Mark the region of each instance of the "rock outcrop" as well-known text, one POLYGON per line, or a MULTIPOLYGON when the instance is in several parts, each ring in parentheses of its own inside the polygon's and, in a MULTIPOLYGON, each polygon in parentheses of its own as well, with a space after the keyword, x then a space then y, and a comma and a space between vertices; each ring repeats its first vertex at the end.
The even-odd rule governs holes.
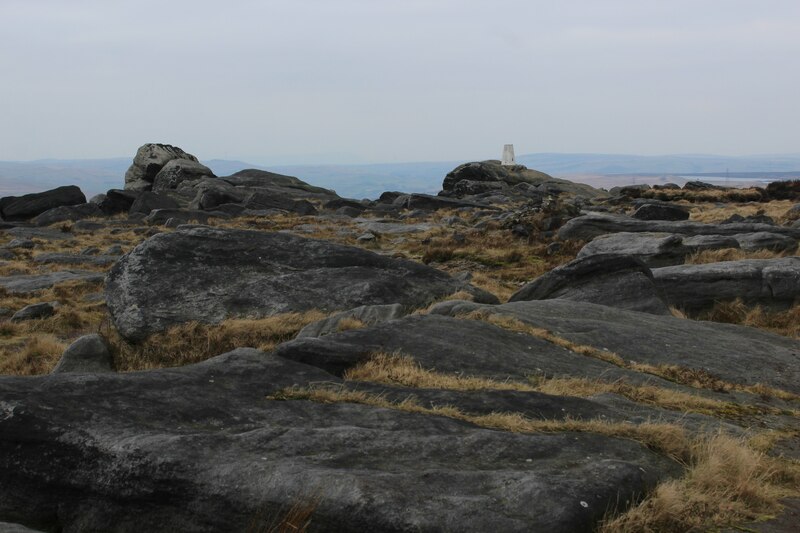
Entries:
MULTIPOLYGON (((240 349, 200 364, 176 369, 124 374, 61 374, 30 378, 0 377, 0 517, 50 531, 234 531, 265 527, 296 503, 313 502, 313 528, 322 531, 403 531, 414 530, 591 531, 609 508, 631 502, 658 482, 680 472, 679 465, 633 441, 588 433, 524 434, 489 430, 458 420, 347 403, 332 404, 267 399, 283 388, 325 382, 335 385, 343 382, 321 369, 249 349, 240 349)), ((591 401, 531 394, 450 393, 447 403, 474 412, 505 405, 562 418, 565 410, 590 416, 613 411, 591 401)), ((435 402, 419 390, 422 402, 435 402)))
POLYGON ((760 223, 705 224, 700 222, 682 221, 639 220, 627 216, 593 212, 584 214, 569 221, 558 231, 558 237, 562 240, 580 240, 589 241, 598 236, 612 233, 631 232, 670 233, 690 236, 703 235, 719 235, 732 236, 737 234, 763 232, 774 233, 789 236, 796 240, 800 238, 800 230, 791 228, 760 223))
POLYGON ((800 299, 800 256, 774 259, 753 259, 694 265, 684 265, 658 268, 651 270, 656 284, 662 291, 666 300, 669 304, 688 311, 698 311, 711 308, 715 303, 740 299, 747 304, 764 306, 774 309, 784 309, 793 305, 800 299))
POLYGON ((125 175, 125 190, 144 191, 152 190, 154 181, 159 172, 172 160, 182 160, 192 162, 199 162, 196 157, 177 147, 165 144, 153 143, 148 143, 138 149, 131 165, 125 175))
POLYGON ((655 285, 650 270, 642 261, 629 255, 601 254, 577 259, 548 272, 524 286, 510 297, 509 302, 533 300, 562 299, 594 303, 649 313, 664 315, 671 313, 655 285))
POLYGON ((479 162, 471 162, 460 165, 445 176, 440 195, 461 197, 467 195, 505 191, 514 195, 513 186, 520 184, 532 185, 542 189, 542 192, 554 194, 565 193, 592 198, 600 196, 604 193, 590 186, 556 178, 544 173, 526 167, 522 165, 501 165, 497 159, 479 162))
POLYGON ((398 303, 411 307, 423 306, 435 299, 462 290, 469 290, 481 301, 496 301, 496 297, 454 279, 440 271, 411 261, 389 258, 361 249, 279 233, 216 229, 208 227, 196 226, 152 237, 125 256, 110 271, 106 285, 107 303, 117 329, 128 339, 137 339, 186 321, 217 322, 234 316, 269 316, 274 314, 318 308, 327 311, 345 310, 361 305, 398 303))

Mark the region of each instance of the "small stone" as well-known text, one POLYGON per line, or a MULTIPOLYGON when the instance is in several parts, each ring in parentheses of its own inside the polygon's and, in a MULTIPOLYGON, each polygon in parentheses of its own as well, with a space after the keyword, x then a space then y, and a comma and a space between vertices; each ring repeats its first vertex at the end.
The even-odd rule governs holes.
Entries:
POLYGON ((30 239, 14 239, 5 245, 5 249, 31 249, 35 247, 35 242, 30 239))
POLYGON ((112 355, 104 338, 96 333, 80 337, 67 348, 52 373, 56 374, 65 373, 94 373, 113 372, 114 368, 112 355))
POLYGON ((117 244, 110 246, 106 251, 106 255, 120 255, 124 253, 124 251, 121 245, 117 244))
POLYGON ((95 247, 87 247, 82 250, 81 249, 80 255, 98 255, 100 252, 99 248, 95 247))
POLYGON ((546 254, 549 255, 553 255, 557 253, 561 250, 562 246, 563 245, 559 242, 552 242, 547 246, 546 250, 546 254))
POLYGON ((14 313, 10 320, 13 322, 36 319, 45 318, 53 315, 59 306, 59 302, 43 302, 41 303, 31 304, 14 313))
POLYGON ((360 235, 357 239, 358 242, 370 242, 375 240, 376 236, 372 233, 367 233, 360 235))

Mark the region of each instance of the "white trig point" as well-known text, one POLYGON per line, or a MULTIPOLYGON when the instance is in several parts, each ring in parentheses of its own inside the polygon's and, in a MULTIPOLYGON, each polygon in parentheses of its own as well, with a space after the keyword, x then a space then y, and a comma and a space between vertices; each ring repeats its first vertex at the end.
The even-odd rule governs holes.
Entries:
POLYGON ((515 159, 514 150, 513 144, 505 144, 503 150, 501 164, 505 166, 510 165, 516 165, 515 159))

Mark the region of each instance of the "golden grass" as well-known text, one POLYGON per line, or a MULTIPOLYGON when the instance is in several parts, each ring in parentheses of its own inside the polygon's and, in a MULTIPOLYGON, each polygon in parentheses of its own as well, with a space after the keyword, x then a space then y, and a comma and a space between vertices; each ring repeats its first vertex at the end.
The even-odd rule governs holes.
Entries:
POLYGON ((750 251, 734 248, 725 248, 727 249, 705 250, 699 251, 688 255, 685 259, 685 264, 702 264, 749 259, 771 259, 790 256, 792 253, 785 251, 776 251, 764 249, 760 250, 750 251))
POLYGON ((337 325, 336 331, 339 332, 351 330, 362 329, 368 326, 367 324, 360 320, 355 318, 347 317, 340 320, 337 325))
POLYGON ((468 422, 481 427, 517 433, 537 433, 588 432, 635 440, 651 448, 682 462, 689 460, 689 440, 684 429, 674 424, 654 423, 649 422, 637 425, 626 423, 616 423, 598 419, 586 420, 567 419, 559 420, 532 420, 519 413, 492 413, 485 415, 470 415, 453 406, 424 407, 411 397, 399 402, 393 402, 382 396, 360 391, 349 390, 342 387, 316 386, 304 388, 295 387, 283 389, 267 398, 273 400, 306 400, 322 403, 355 403, 419 414, 442 416, 468 422))
POLYGON ((743 203, 738 203, 728 204, 721 206, 717 203, 697 203, 692 206, 690 217, 691 221, 707 223, 718 223, 726 220, 734 215, 739 215, 745 217, 757 215, 767 215, 779 222, 785 219, 789 211, 794 204, 791 200, 774 200, 769 202, 743 203))
POLYGON ((194 321, 176 326, 164 332, 155 334, 138 344, 133 344, 124 340, 112 329, 106 332, 114 353, 116 368, 121 371, 127 371, 180 366, 198 362, 240 347, 250 347, 269 352, 278 344, 292 339, 305 326, 312 322, 326 318, 325 313, 315 310, 299 313, 287 313, 259 319, 229 319, 217 324, 202 324, 194 321))
POLYGON ((51 334, 45 333, 39 333, 33 335, 29 335, 18 344, 10 344, 0 343, 0 374, 29 375, 50 373, 51 369, 56 365, 67 345, 51 334))
POLYGON ((346 380, 371 382, 417 388, 426 388, 465 391, 488 390, 506 390, 536 392, 563 396, 588 397, 604 393, 617 394, 634 401, 666 409, 727 417, 735 416, 743 413, 743 406, 649 385, 632 385, 621 381, 607 382, 582 378, 559 377, 553 378, 531 377, 528 382, 509 380, 499 380, 467 376, 445 374, 422 368, 420 364, 408 355, 377 353, 365 362, 348 370, 344 376, 346 380))
POLYGON ((258 512, 246 529, 247 533, 305 533, 311 525, 313 516, 320 502, 320 496, 304 498, 299 498, 291 505, 283 507, 275 513, 258 512))
POLYGON ((673 382, 697 388, 722 392, 733 391, 745 392, 763 397, 773 397, 788 401, 800 400, 798 395, 762 384, 744 385, 725 381, 704 370, 687 368, 676 365, 654 365, 625 360, 620 356, 613 352, 575 343, 541 328, 535 328, 513 317, 494 313, 481 309, 459 316, 458 318, 483 321, 508 330, 526 334, 545 340, 563 348, 585 356, 592 357, 629 370, 654 375, 673 382))
POLYGON ((690 466, 682 478, 661 483, 642 503, 618 516, 607 518, 599 529, 600 533, 668 532, 705 531, 761 518, 779 511, 781 498, 798 495, 798 485, 800 481, 800 469, 794 464, 770 458, 749 446, 745 440, 719 434, 692 443, 690 450, 690 466))

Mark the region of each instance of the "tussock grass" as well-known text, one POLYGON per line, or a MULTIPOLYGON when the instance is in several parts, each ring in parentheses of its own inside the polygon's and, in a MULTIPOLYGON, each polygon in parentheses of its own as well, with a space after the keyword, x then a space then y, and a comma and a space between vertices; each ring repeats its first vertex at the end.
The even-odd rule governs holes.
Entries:
POLYGON ((116 368, 121 371, 128 371, 179 366, 199 362, 239 347, 251 347, 268 352, 278 344, 292 339, 304 326, 328 316, 319 311, 312 310, 301 313, 287 313, 259 319, 229 319, 217 324, 203 324, 196 322, 185 323, 156 334, 137 344, 128 343, 111 328, 106 334, 114 351, 116 368))
POLYGON ((552 378, 532 377, 526 382, 510 380, 500 380, 440 373, 424 368, 410 356, 399 354, 376 353, 365 362, 348 370, 344 376, 346 380, 371 382, 417 388, 426 388, 465 391, 490 390, 507 390, 543 393, 562 396, 589 397, 604 393, 617 394, 637 402, 671 410, 721 416, 730 416, 741 412, 741 406, 731 403, 648 385, 632 385, 621 381, 607 382, 582 378, 552 378))
POLYGON ((745 203, 737 203, 722 205, 722 206, 717 203, 696 203, 691 210, 690 219, 692 221, 707 223, 718 223, 726 220, 734 215, 739 215, 745 217, 764 214, 771 217, 779 222, 784 219, 794 203, 788 200, 773 200, 769 202, 745 203))
POLYGON ((705 531, 763 517, 780 511, 780 499, 790 496, 797 496, 800 482, 800 470, 797 465, 767 457, 761 452, 749 446, 745 440, 721 434, 691 443, 689 468, 682 478, 661 483, 642 503, 618 516, 607 518, 599 529, 600 533, 669 532, 705 531))
POLYGON ((463 319, 480 320, 508 330, 526 334, 545 340, 563 348, 585 356, 592 357, 629 370, 654 375, 673 382, 701 389, 707 389, 720 392, 735 391, 745 392, 763 397, 773 397, 788 401, 796 401, 800 400, 798 395, 762 384, 746 385, 727 382, 704 370, 687 368, 676 365, 656 365, 627 361, 614 352, 602 350, 586 345, 580 345, 552 333, 544 329, 531 326, 513 317, 492 313, 486 310, 477 310, 458 317, 463 319))
POLYGON ((49 373, 59 360, 67 345, 52 334, 40 333, 28 336, 17 343, 6 344, 0 342, 0 374, 31 375, 49 373))

